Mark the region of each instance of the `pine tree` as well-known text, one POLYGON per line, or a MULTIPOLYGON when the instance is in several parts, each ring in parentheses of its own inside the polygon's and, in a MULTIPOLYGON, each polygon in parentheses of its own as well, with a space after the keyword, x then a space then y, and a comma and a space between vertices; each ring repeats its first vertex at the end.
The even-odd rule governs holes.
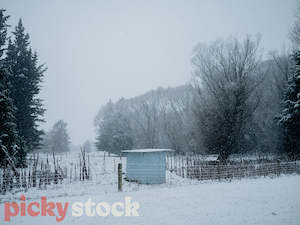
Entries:
POLYGON ((0 9, 0 166, 6 166, 10 159, 15 165, 19 163, 17 159, 17 154, 19 149, 17 145, 19 139, 18 134, 16 128, 15 119, 14 115, 16 110, 14 106, 13 101, 10 96, 10 91, 11 87, 10 82, 10 75, 9 71, 5 65, 5 60, 4 62, 3 55, 5 50, 5 46, 7 39, 7 30, 8 26, 6 23, 9 17, 4 15, 5 10, 0 9))
POLYGON ((11 70, 12 76, 11 82, 12 86, 12 91, 11 96, 17 109, 15 114, 17 127, 20 136, 23 140, 20 153, 20 158, 25 158, 27 152, 31 151, 39 147, 42 133, 38 126, 40 122, 44 120, 42 118, 45 111, 42 106, 42 100, 37 97, 40 91, 40 87, 45 69, 43 65, 38 65, 38 55, 30 49, 29 36, 27 33, 26 34, 21 18, 13 33, 14 35, 14 40, 9 39, 6 61, 11 70))
POLYGON ((50 151, 55 152, 66 152, 70 151, 69 145, 70 143, 70 138, 68 134, 67 127, 67 123, 62 120, 59 120, 59 121, 55 123, 50 133, 49 142, 49 147, 50 151))
POLYGON ((289 82, 285 95, 284 102, 283 101, 284 108, 281 115, 279 117, 279 123, 283 126, 284 130, 285 137, 284 146, 285 151, 291 159, 299 158, 300 154, 300 51, 298 51, 293 54, 294 67, 292 71, 292 75, 289 82))

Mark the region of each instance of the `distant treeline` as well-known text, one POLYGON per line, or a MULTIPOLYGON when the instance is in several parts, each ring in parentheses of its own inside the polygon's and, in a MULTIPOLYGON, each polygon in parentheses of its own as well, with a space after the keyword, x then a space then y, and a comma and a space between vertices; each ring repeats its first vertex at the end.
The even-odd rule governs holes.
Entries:
POLYGON ((123 98, 115 102, 110 101, 100 109, 95 119, 95 126, 97 130, 97 139, 96 144, 98 149, 118 153, 124 149, 147 148, 171 148, 180 152, 214 153, 219 155, 219 160, 224 161, 233 153, 254 153, 259 154, 272 153, 284 155, 291 159, 299 157, 300 147, 299 138, 300 131, 299 127, 300 101, 299 87, 300 71, 300 62, 299 51, 295 49, 281 54, 272 54, 269 60, 263 60, 259 46, 260 39, 247 36, 244 40, 230 39, 216 41, 209 45, 198 44, 193 51, 192 63, 194 68, 191 82, 185 85, 173 88, 159 88, 143 95, 128 99, 123 98))

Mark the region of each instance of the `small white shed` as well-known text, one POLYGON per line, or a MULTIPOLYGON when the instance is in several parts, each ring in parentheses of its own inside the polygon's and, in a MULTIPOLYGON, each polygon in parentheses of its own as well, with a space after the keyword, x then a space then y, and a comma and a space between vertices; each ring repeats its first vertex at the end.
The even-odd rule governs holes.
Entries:
POLYGON ((158 184, 166 182, 166 152, 171 152, 174 150, 166 149, 138 149, 136 150, 127 150, 122 152, 126 158, 126 178, 130 181, 135 181, 144 184, 158 184))

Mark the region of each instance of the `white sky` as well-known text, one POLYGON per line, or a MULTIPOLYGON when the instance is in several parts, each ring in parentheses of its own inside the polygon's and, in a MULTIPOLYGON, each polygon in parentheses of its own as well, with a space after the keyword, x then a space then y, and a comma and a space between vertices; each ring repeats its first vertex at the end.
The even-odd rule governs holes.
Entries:
POLYGON ((93 125, 93 120, 99 108, 110 99, 115 100, 122 96, 131 97, 141 94, 151 89, 159 87, 177 86, 188 81, 191 75, 191 67, 190 60, 193 47, 199 42, 209 42, 221 37, 235 36, 242 37, 246 34, 262 33, 262 40, 261 45, 266 52, 273 50, 279 50, 288 45, 287 34, 292 21, 297 0, 160 0, 147 1, 143 0, 45 0, 0 0, 0 7, 7 9, 7 13, 11 15, 9 23, 15 26, 20 16, 27 31, 30 35, 33 48, 38 51, 41 63, 46 63, 48 68, 46 73, 41 96, 45 101, 46 112, 45 117, 47 122, 42 126, 48 130, 57 120, 62 119, 68 123, 71 140, 74 144, 81 144, 87 139, 94 141, 95 133, 93 125))

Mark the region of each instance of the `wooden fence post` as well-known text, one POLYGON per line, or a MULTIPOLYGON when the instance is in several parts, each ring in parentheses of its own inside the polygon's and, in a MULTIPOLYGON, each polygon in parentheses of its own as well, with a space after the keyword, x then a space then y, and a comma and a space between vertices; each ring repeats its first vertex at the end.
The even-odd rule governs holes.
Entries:
POLYGON ((122 191, 122 164, 120 163, 118 163, 118 191, 122 191))

